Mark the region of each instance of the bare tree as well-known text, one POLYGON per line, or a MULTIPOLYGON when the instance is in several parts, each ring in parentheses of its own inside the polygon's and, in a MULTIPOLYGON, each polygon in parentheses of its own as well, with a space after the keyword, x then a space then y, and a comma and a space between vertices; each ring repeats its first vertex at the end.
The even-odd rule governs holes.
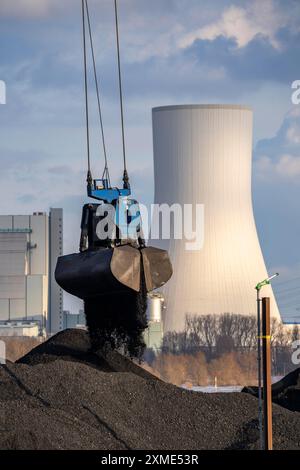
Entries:
MULTIPOLYGON (((184 355, 189 357, 196 356, 199 352, 204 353, 208 363, 213 360, 221 357, 225 354, 233 353, 242 353, 242 356, 236 356, 245 360, 245 353, 250 354, 256 354, 257 346, 257 320, 255 315, 245 315, 239 314, 225 313, 221 315, 186 315, 185 328, 183 332, 168 332, 163 339, 162 353, 179 356, 184 355)), ((292 331, 287 329, 274 318, 271 321, 271 343, 272 349, 273 371, 276 375, 284 374, 293 368, 291 361, 291 345, 292 341, 299 338, 299 329, 296 325, 292 331)))

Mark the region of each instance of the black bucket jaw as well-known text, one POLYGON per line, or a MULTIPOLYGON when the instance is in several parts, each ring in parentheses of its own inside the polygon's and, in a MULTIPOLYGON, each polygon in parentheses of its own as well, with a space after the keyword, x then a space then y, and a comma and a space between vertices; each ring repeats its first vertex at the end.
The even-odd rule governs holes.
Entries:
POLYGON ((83 299, 110 294, 116 294, 130 290, 138 292, 140 291, 141 270, 143 270, 147 293, 162 286, 169 280, 172 275, 172 266, 167 251, 152 247, 137 248, 131 245, 124 245, 113 248, 103 248, 93 251, 88 250, 81 253, 77 253, 64 256, 58 258, 55 274, 56 281, 64 290, 71 294, 83 299))

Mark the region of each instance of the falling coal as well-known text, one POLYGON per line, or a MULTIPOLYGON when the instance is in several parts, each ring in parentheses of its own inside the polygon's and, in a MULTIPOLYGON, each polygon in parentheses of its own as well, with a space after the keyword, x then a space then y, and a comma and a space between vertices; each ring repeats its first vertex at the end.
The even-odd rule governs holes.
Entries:
POLYGON ((140 291, 128 290, 116 295, 110 294, 84 299, 84 307, 91 344, 91 348, 94 353, 101 350, 104 354, 111 350, 119 350, 130 357, 141 359, 145 348, 145 344, 143 338, 143 333, 147 326, 146 307, 147 309, 147 294, 144 275, 141 271, 140 291))

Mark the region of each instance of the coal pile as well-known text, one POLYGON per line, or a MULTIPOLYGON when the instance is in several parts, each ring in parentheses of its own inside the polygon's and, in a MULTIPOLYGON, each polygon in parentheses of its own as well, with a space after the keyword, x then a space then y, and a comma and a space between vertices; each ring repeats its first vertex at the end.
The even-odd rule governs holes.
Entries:
MULTIPOLYGON (((104 354, 91 352, 88 333, 81 330, 68 330, 55 336, 32 351, 16 363, 10 363, 0 367, 0 449, 7 449, 168 449, 253 449, 258 447, 257 398, 247 393, 206 394, 185 390, 159 380, 125 357, 114 351, 104 354)), ((274 448, 279 449, 300 449, 300 414, 274 405, 274 448)))
MULTIPOLYGON (((292 411, 296 411, 300 412, 300 367, 288 374, 279 381, 272 385, 272 401, 292 411)), ((251 394, 257 397, 258 395, 258 391, 257 387, 245 387, 242 392, 251 394)))

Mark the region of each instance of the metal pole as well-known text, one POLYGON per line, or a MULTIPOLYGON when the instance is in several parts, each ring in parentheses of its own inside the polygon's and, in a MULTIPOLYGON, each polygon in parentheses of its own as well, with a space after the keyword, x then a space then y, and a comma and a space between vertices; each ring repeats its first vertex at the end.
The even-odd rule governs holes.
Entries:
POLYGON ((270 333, 270 298, 264 297, 262 300, 262 331, 263 353, 263 387, 264 409, 264 450, 273 450, 272 435, 272 398, 271 375, 271 356, 270 333))
POLYGON ((262 423, 263 423, 262 400, 262 383, 261 360, 261 320, 260 305, 261 301, 260 296, 260 289, 257 289, 257 350, 258 372, 258 415, 259 431, 259 435, 260 449, 263 450, 263 428, 262 423))

